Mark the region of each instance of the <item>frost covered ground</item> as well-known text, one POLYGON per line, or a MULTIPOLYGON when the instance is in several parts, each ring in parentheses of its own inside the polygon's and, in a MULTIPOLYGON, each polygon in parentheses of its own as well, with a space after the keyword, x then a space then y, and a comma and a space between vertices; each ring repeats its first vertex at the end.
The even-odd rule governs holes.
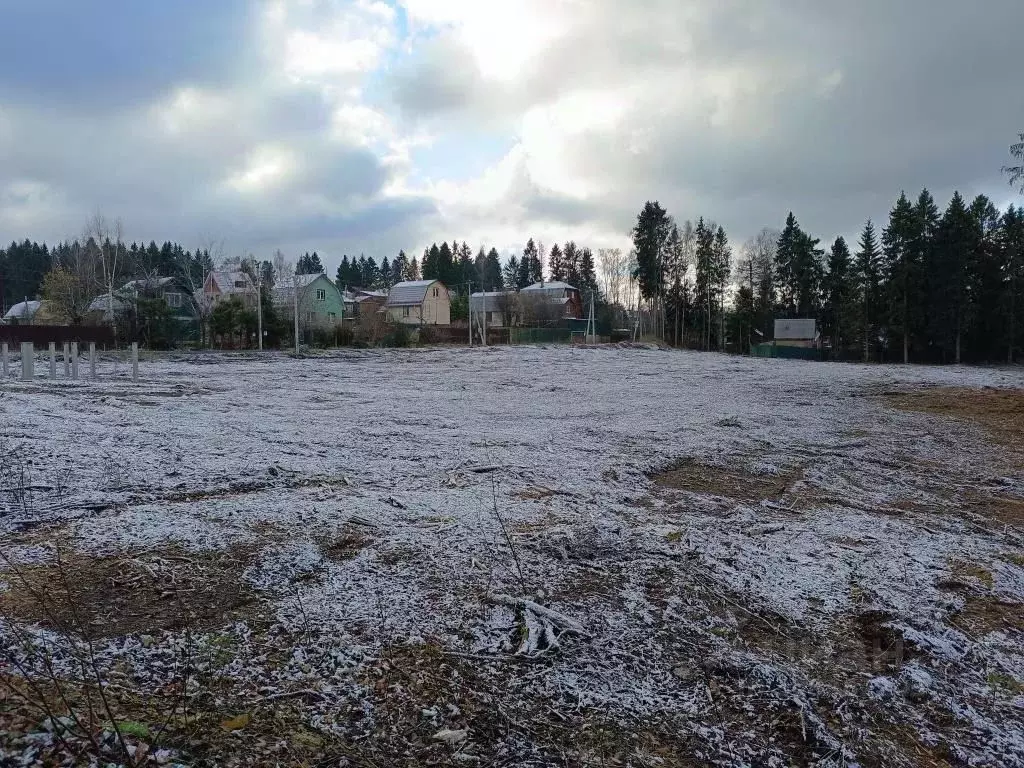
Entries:
POLYGON ((939 385, 967 393, 1024 386, 1022 371, 829 365, 630 348, 522 348, 346 352, 317 358, 197 355, 146 362, 139 384, 122 375, 93 382, 0 383, 0 611, 0 764, 29 764, 77 749, 141 763, 329 765, 1024 765, 1024 460, 1012 445, 971 421, 899 408, 900 395, 939 385))

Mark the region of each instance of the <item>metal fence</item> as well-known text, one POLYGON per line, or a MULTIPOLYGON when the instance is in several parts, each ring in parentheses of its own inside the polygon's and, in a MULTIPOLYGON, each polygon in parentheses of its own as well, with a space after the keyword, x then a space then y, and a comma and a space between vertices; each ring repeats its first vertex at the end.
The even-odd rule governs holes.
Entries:
POLYGON ((824 359, 822 349, 781 345, 770 342, 751 346, 751 353, 752 357, 820 361, 824 359))

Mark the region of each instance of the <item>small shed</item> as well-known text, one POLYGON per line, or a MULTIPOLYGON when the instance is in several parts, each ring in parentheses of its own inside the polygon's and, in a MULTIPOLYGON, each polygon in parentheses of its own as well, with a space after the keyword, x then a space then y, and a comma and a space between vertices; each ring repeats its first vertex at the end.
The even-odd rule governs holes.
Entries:
POLYGON ((815 319, 776 319, 774 336, 776 345, 783 346, 812 348, 817 346, 818 336, 815 319))
POLYGON ((6 324, 32 324, 36 315, 42 307, 42 301, 22 301, 12 306, 3 316, 2 321, 6 324))

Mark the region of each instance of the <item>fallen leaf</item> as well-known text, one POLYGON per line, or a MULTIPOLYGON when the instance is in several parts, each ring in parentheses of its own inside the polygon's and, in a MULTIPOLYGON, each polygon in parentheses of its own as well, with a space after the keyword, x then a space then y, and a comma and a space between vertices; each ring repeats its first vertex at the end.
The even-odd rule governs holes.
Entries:
POLYGON ((468 730, 453 730, 443 729, 433 735, 433 740, 442 742, 454 745, 466 740, 468 734, 468 730))
POLYGON ((229 731, 234 731, 244 729, 250 722, 250 714, 245 713, 224 721, 221 724, 222 729, 229 731))

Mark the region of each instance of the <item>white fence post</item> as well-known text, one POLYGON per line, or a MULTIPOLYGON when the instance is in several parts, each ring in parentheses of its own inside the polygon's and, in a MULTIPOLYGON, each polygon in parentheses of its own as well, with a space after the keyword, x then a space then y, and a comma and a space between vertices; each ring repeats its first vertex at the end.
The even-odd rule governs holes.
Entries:
POLYGON ((2 359, 2 374, 5 380, 9 373, 8 352, 8 342, 4 342, 0 343, 0 359, 2 359))
POLYGON ((97 377, 96 342, 89 342, 90 376, 94 381, 97 377))
POLYGON ((66 379, 70 374, 70 347, 68 342, 63 342, 63 357, 64 375, 66 379))
POLYGON ((77 380, 79 376, 79 346, 77 341, 71 343, 71 361, 72 379, 77 380))
POLYGON ((50 342, 48 346, 49 354, 49 379, 56 379, 56 342, 50 342))
POLYGON ((138 381, 139 360, 138 353, 138 342, 132 342, 131 350, 132 364, 132 375, 134 381, 138 381))
POLYGON ((21 359, 22 369, 21 376, 22 380, 32 380, 34 376, 34 348, 32 342, 21 342, 21 359))

